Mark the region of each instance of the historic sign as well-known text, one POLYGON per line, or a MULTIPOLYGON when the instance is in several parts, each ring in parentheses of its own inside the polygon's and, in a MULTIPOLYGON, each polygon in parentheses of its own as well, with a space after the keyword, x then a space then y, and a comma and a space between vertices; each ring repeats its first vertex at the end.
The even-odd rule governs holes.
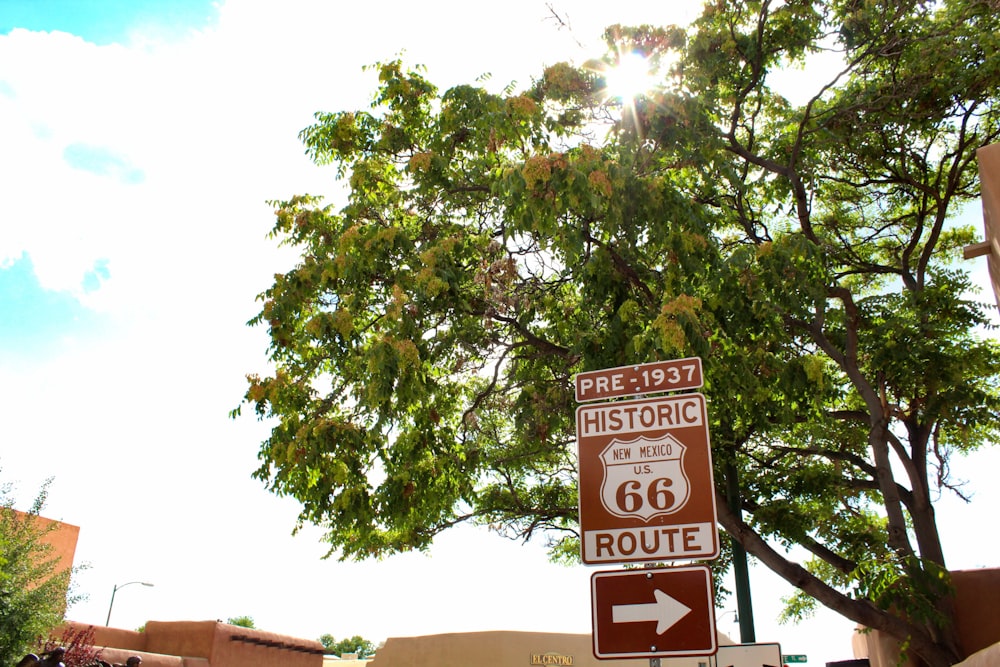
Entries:
POLYGON ((718 649, 715 625, 712 580, 709 568, 702 566, 599 572, 593 574, 591 580, 593 636, 594 656, 600 659, 713 655, 718 649))
POLYGON ((580 482, 579 495, 583 561, 588 564, 683 559, 712 559, 719 555, 714 484, 704 395, 698 393, 579 406, 576 416, 580 482))

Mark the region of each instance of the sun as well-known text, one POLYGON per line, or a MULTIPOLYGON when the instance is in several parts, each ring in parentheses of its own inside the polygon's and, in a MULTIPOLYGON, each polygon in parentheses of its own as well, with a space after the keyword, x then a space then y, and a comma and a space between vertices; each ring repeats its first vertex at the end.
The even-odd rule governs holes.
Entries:
POLYGON ((655 84, 649 60, 639 53, 634 51, 628 51, 619 56, 617 64, 605 70, 604 75, 606 86, 606 94, 608 99, 614 98, 619 100, 624 104, 629 105, 638 97, 652 89, 655 84))

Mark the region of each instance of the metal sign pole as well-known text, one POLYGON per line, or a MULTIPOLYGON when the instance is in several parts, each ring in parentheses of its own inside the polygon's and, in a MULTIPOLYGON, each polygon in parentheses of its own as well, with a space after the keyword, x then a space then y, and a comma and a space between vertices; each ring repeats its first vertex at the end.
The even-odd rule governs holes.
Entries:
MULTIPOLYGON (((733 570, 734 572, 741 643, 752 643, 756 642, 748 569, 748 559, 745 549, 735 538, 731 537, 733 570)), ((734 461, 728 461, 725 466, 725 473, 728 505, 738 519, 742 520, 742 512, 737 468, 734 461)))

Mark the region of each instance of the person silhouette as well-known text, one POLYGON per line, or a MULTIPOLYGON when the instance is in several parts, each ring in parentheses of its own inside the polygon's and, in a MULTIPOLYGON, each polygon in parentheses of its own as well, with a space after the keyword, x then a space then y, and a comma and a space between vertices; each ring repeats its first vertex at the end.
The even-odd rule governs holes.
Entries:
POLYGON ((66 651, 66 649, 62 647, 57 647, 46 653, 43 653, 41 659, 38 663, 38 667, 65 667, 63 661, 66 651))

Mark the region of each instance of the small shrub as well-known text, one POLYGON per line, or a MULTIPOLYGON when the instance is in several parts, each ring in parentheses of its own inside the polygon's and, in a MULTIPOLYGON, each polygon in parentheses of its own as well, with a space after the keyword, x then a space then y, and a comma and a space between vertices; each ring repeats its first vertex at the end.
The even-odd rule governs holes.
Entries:
POLYGON ((68 625, 58 638, 52 637, 45 641, 40 652, 47 652, 61 646, 67 650, 62 660, 66 667, 88 667, 96 663, 100 658, 102 650, 94 647, 94 639, 95 631, 93 626, 89 626, 85 629, 78 629, 68 625))

